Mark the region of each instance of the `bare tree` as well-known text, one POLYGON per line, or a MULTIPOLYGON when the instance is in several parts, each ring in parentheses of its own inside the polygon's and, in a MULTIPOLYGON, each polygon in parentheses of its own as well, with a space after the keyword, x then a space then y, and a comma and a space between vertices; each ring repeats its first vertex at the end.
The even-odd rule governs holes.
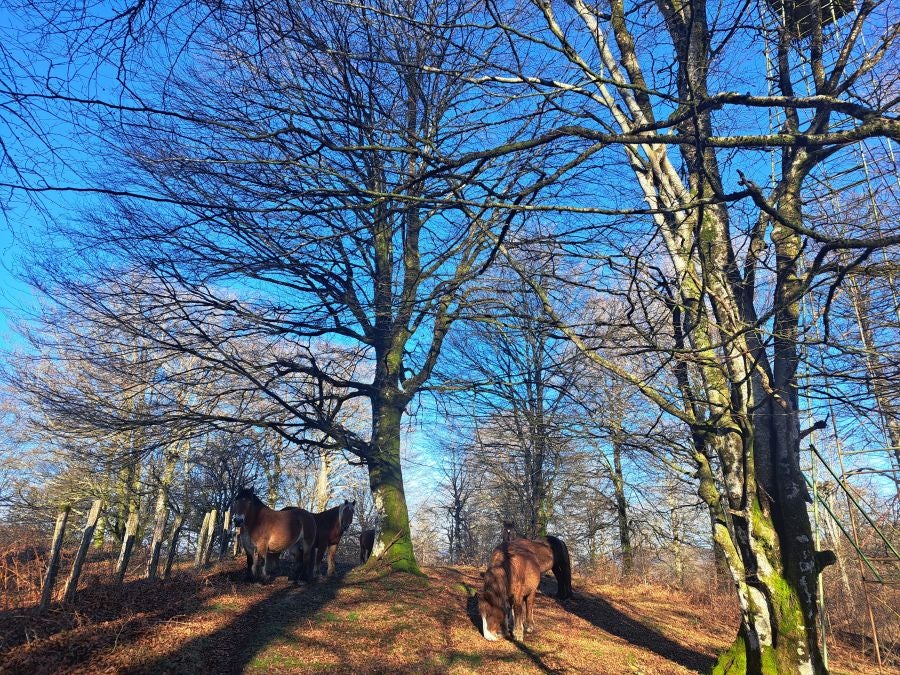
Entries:
MULTIPOLYGON (((329 1, 300 9, 290 2, 132 8, 124 14, 122 45, 104 32, 95 51, 79 52, 84 43, 64 44, 70 56, 91 62, 117 49, 128 79, 116 101, 44 91, 45 99, 69 104, 84 133, 115 160, 91 177, 87 188, 108 196, 103 211, 90 214, 61 234, 91 257, 65 270, 45 257, 41 277, 57 301, 91 308, 108 322, 153 342, 155 348, 194 356, 218 373, 227 373, 234 392, 272 401, 287 414, 255 418, 244 406, 206 415, 217 422, 266 426, 296 442, 345 449, 365 463, 382 525, 376 551, 393 540, 391 555, 395 568, 415 570, 400 460, 401 419, 409 403, 431 375, 445 337, 465 302, 467 284, 489 265, 513 218, 501 195, 516 204, 528 198, 537 174, 528 159, 494 161, 465 154, 499 137, 511 142, 531 131, 531 117, 497 117, 489 87, 472 88, 471 79, 482 67, 472 54, 491 55, 504 40, 477 30, 476 5, 436 2, 415 4, 387 1, 361 6, 329 1), (143 62, 141 71, 131 69, 141 52, 124 44, 130 39, 150 45, 159 15, 173 17, 166 40, 183 27, 190 43, 170 60, 143 62), (333 363, 319 344, 325 335, 335 340, 328 349, 354 350, 365 365, 350 371, 333 363), (366 401, 369 430, 360 432, 340 420, 344 404, 366 401), (129 302, 113 311, 108 302, 113 288, 129 302)), ((71 32, 91 41, 86 25, 97 19, 89 10, 71 32)))
MULTIPOLYGON (((847 144, 875 137, 897 138, 896 100, 877 93, 896 86, 896 73, 885 67, 895 52, 896 24, 882 23, 877 2, 864 3, 854 15, 839 21, 826 4, 810 3, 807 17, 761 9, 763 26, 748 18, 758 13, 749 5, 735 6, 720 14, 703 2, 671 3, 662 0, 638 13, 613 0, 604 7, 571 0, 565 3, 535 2, 531 13, 496 7, 499 22, 519 28, 509 34, 526 45, 539 38, 560 58, 538 74, 525 67, 496 76, 498 80, 528 83, 583 122, 565 130, 593 145, 597 156, 632 172, 633 193, 624 194, 620 172, 590 173, 584 189, 615 189, 598 202, 596 213, 645 215, 624 228, 611 221, 594 228, 605 260, 629 275, 614 285, 604 270, 602 289, 629 294, 635 304, 628 321, 644 341, 632 349, 665 353, 676 379, 674 392, 662 377, 650 381, 593 350, 579 326, 560 311, 557 298, 543 292, 545 308, 567 335, 605 369, 627 381, 661 409, 691 427, 699 494, 715 513, 715 531, 734 578, 742 610, 742 626, 734 647, 719 660, 722 671, 823 672, 815 599, 821 560, 815 553, 807 508, 809 497, 799 463, 800 427, 797 372, 800 354, 800 301, 813 283, 837 283, 875 249, 900 243, 900 238, 861 225, 837 238, 821 233, 804 212, 804 200, 833 161, 861 174, 847 144), (745 87, 728 65, 746 56, 747 44, 772 58, 758 61, 760 87, 772 76, 776 90, 737 95, 727 87, 745 87), (725 110, 750 122, 759 109, 782 121, 780 128, 728 134, 725 110), (781 148, 769 186, 750 171, 753 149, 781 148), (652 305, 666 302, 666 285, 677 312, 677 325, 668 328, 652 305), (643 201, 647 208, 604 209, 630 196, 643 201), (804 72, 808 72, 809 95, 802 94, 804 72), (808 265, 801 264, 806 249, 812 249, 808 265), (864 33, 876 47, 863 46, 864 33), (609 148, 622 153, 618 164, 609 148), (742 212, 748 202, 755 215, 742 212), (672 68, 657 69, 661 59, 672 68)), ((571 213, 585 210, 583 199, 572 205, 571 213)))

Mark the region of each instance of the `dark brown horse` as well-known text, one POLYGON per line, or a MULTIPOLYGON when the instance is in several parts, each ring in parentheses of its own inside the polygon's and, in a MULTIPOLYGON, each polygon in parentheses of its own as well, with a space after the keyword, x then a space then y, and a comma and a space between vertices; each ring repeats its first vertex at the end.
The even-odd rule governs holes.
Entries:
POLYGON ((375 529, 368 529, 362 531, 359 538, 360 548, 360 563, 362 564, 366 562, 371 555, 374 546, 376 531, 375 529))
MULTIPOLYGON (((572 596, 571 575, 571 563, 569 553, 566 544, 557 537, 549 535, 538 539, 532 540, 524 539, 535 545, 535 550, 542 574, 551 571, 557 581, 557 599, 567 599, 572 596)), ((502 540, 507 543, 521 538, 517 533, 513 522, 504 521, 502 540)))
POLYGON ((317 529, 316 542, 316 559, 315 566, 318 573, 323 559, 327 551, 327 578, 333 575, 335 565, 334 560, 338 544, 342 535, 352 522, 355 506, 355 501, 345 500, 342 504, 322 512, 314 514, 317 529))
POLYGON ((534 603, 541 575, 535 543, 525 539, 515 539, 501 544, 493 550, 484 578, 484 587, 477 600, 482 621, 483 636, 489 640, 497 640, 506 633, 507 620, 511 611, 513 621, 512 636, 519 641, 524 640, 524 633, 533 631, 533 619, 534 603))
MULTIPOLYGON (((277 558, 283 551, 289 551, 297 561, 294 577, 297 581, 301 576, 302 561, 311 560, 316 538, 316 523, 311 513, 299 508, 277 511, 270 509, 249 489, 241 489, 233 500, 232 509, 234 527, 240 527, 240 542, 247 557, 247 577, 250 582, 256 579, 264 583, 270 580, 269 571, 276 563, 277 558)), ((309 580, 313 571, 310 564, 304 576, 309 580)))

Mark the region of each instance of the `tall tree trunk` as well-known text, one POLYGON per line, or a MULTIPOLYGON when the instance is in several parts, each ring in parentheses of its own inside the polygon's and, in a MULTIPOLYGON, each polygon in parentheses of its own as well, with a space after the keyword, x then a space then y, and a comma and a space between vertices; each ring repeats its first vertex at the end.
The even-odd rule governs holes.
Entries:
POLYGON ((176 442, 165 451, 163 472, 161 478, 155 506, 155 519, 146 574, 147 579, 155 579, 157 575, 158 565, 165 532, 165 527, 168 515, 168 502, 178 460, 180 443, 176 442))
POLYGON ((716 589, 721 592, 730 591, 732 586, 732 577, 728 566, 728 562, 722 547, 715 538, 716 516, 714 511, 711 507, 707 507, 710 517, 715 580, 716 589))
MULTIPOLYGON (((140 496, 139 492, 140 478, 140 466, 134 458, 134 454, 128 454, 125 463, 119 471, 119 481, 118 488, 120 509, 118 516, 120 533, 124 536, 126 525, 132 514, 140 518, 140 496)), ((137 533, 140 534, 140 528, 137 533)))
POLYGON ((274 508, 280 496, 280 487, 282 476, 281 454, 280 450, 276 449, 273 454, 273 459, 271 467, 266 468, 268 482, 267 495, 267 503, 270 507, 274 508))
POLYGON ((865 361, 868 375, 867 382, 878 407, 895 468, 900 471, 900 423, 898 406, 891 394, 890 381, 885 372, 880 359, 869 315, 870 307, 867 296, 861 291, 856 280, 851 277, 848 284, 848 292, 853 305, 865 354, 865 361))
POLYGON ((373 559, 391 546, 382 559, 389 562, 393 570, 420 574, 413 550, 400 458, 401 421, 403 409, 394 404, 373 404, 373 441, 370 454, 367 458, 370 485, 375 509, 379 516, 381 525, 373 550, 373 559))
POLYGON ((619 440, 613 438, 613 482, 622 565, 621 572, 622 576, 627 576, 633 573, 633 551, 630 534, 630 527, 627 504, 624 487, 624 480, 621 457, 621 444, 619 440))
POLYGON ((320 455, 320 463, 315 482, 313 501, 313 511, 320 512, 325 511, 332 496, 332 478, 334 462, 334 453, 326 448, 320 455))
POLYGON ((547 482, 547 469, 546 465, 550 455, 549 440, 544 408, 546 404, 544 374, 545 338, 539 334, 529 338, 532 355, 531 371, 534 389, 533 396, 529 402, 531 407, 530 413, 533 421, 531 428, 532 432, 531 445, 533 452, 530 478, 531 482, 532 512, 530 536, 535 537, 547 536, 547 526, 551 513, 550 497, 547 482))
POLYGON ((682 524, 677 516, 674 481, 670 481, 667 487, 667 496, 666 500, 669 508, 669 517, 670 533, 672 540, 671 546, 673 565, 673 573, 675 585, 680 588, 684 585, 684 577, 685 563, 684 548, 681 537, 682 524))

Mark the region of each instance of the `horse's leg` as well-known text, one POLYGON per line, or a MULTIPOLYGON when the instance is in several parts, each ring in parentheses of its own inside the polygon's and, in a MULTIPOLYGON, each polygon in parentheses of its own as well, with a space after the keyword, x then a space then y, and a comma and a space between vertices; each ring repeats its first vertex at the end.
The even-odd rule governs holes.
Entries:
POLYGON ((321 570, 323 561, 327 547, 323 548, 318 546, 316 546, 314 555, 315 559, 315 574, 317 577, 321 574, 321 570))
POLYGON ((514 622, 513 629, 513 638, 520 642, 524 640, 524 633, 525 611, 523 607, 523 597, 517 595, 513 601, 513 618, 514 622))
POLYGON ((326 577, 329 578, 333 575, 335 567, 335 557, 337 548, 337 544, 328 546, 327 551, 327 572, 326 577))
POLYGON ((317 552, 314 541, 310 543, 304 542, 303 550, 304 560, 306 561, 305 570, 305 575, 308 582, 312 583, 316 582, 319 574, 319 566, 317 562, 317 552))
POLYGON ((289 581, 299 582, 301 574, 301 570, 303 563, 302 551, 299 546, 300 545, 296 545, 290 549, 289 553, 294 556, 294 564, 292 569, 288 576, 289 581))
POLYGON ((525 604, 525 629, 526 633, 530 633, 534 631, 533 620, 534 604, 536 595, 536 591, 532 591, 526 595, 524 600, 525 604))
POLYGON ((271 580, 278 574, 278 563, 279 555, 270 551, 267 551, 264 561, 264 574, 267 578, 267 580, 271 580), (269 575, 270 568, 272 571, 272 576, 269 575))
POLYGON ((267 567, 268 550, 266 544, 257 548, 256 557, 256 576, 259 581, 264 584, 268 582, 267 567))
POLYGON ((261 582, 261 564, 260 551, 257 549, 253 554, 253 559, 251 573, 251 580, 261 582))
POLYGON ((246 580, 251 583, 254 579, 254 555, 250 553, 245 550, 247 564, 246 567, 246 580))

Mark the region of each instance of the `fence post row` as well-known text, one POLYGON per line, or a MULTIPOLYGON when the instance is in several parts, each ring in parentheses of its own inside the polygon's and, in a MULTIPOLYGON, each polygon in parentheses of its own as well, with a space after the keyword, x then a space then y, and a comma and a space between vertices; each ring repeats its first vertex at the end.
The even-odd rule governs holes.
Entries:
POLYGON ((211 512, 207 512, 204 517, 200 532, 199 532, 194 564, 196 569, 199 569, 203 560, 203 553, 208 530, 211 512))
POLYGON ((138 523, 138 515, 136 511, 132 511, 127 521, 125 535, 116 568, 116 583, 120 584, 123 582, 136 538, 138 523))
POLYGON ((204 566, 208 566, 210 562, 214 542, 216 538, 218 519, 218 512, 215 508, 210 511, 210 519, 208 529, 208 536, 205 543, 205 547, 202 560, 204 566))
POLYGON ((52 597, 53 588, 58 571, 62 544, 70 509, 67 505, 57 516, 51 547, 51 555, 43 587, 39 608, 39 612, 43 612, 47 607, 52 597))
POLYGON ((81 544, 75 559, 65 588, 64 603, 70 603, 74 601, 79 578, 84 560, 91 544, 93 533, 97 523, 101 506, 101 500, 97 499, 93 503, 89 513, 85 528, 83 532, 81 544))
POLYGON ((150 555, 147 568, 146 578, 151 580, 156 578, 161 549, 165 532, 165 525, 168 515, 168 508, 163 508, 157 515, 151 542, 150 555))
POLYGON ((178 538, 185 520, 185 514, 181 513, 176 516, 169 536, 167 556, 163 576, 165 578, 169 578, 175 557, 177 549, 178 538))
POLYGON ((221 540, 219 548, 219 560, 220 562, 224 560, 227 554, 229 548, 230 538, 230 532, 231 510, 229 509, 225 511, 221 528, 221 540))
MULTIPOLYGON (((60 565, 62 547, 71 507, 67 506, 57 515, 51 547, 50 559, 44 580, 38 612, 46 610, 52 600, 53 592, 60 565)), ((80 545, 65 586, 63 602, 70 603, 74 601, 81 572, 99 519, 102 501, 98 499, 93 501, 88 514, 80 545)), ((209 564, 216 536, 218 521, 217 510, 213 509, 205 515, 199 535, 195 559, 195 568, 209 564)), ((116 584, 123 583, 137 536, 138 524, 138 514, 132 511, 127 521, 125 534, 115 570, 116 584)), ((168 509, 157 514, 146 575, 148 579, 156 579, 162 545, 165 538, 165 525, 168 518, 168 509)), ((185 514, 178 514, 175 518, 168 539, 168 550, 163 576, 169 578, 176 554, 178 538, 185 521, 185 514)), ((225 512, 221 528, 219 558, 223 559, 230 546, 230 510, 225 512)))

